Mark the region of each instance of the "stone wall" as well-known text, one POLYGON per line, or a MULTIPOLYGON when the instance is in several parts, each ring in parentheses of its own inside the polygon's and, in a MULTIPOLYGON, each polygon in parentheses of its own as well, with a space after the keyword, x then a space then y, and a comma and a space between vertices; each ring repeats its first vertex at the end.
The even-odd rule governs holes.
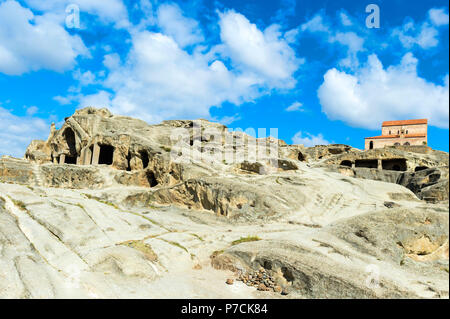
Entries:
POLYGON ((423 134, 427 135, 427 124, 417 124, 413 125, 407 125, 387 126, 383 126, 382 129, 382 135, 391 135, 400 134, 403 130, 404 134, 423 134))
POLYGON ((405 145, 405 143, 409 143, 409 145, 416 145, 418 146, 427 144, 427 138, 425 137, 411 137, 403 136, 405 137, 391 138, 366 138, 365 141, 365 148, 366 150, 370 149, 370 143, 372 140, 373 144, 373 148, 382 148, 386 146, 392 146, 398 143, 401 145, 405 145))

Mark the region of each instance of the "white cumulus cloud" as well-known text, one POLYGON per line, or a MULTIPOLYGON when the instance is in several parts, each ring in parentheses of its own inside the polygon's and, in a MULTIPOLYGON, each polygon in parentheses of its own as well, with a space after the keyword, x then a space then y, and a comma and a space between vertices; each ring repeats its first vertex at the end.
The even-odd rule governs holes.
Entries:
POLYGON ((33 139, 45 139, 48 137, 50 124, 42 119, 34 117, 30 114, 27 116, 18 116, 14 115, 7 109, 0 107, 0 155, 8 155, 20 158, 24 156, 25 150, 26 148, 33 139))
POLYGON ((314 17, 307 22, 301 25, 301 27, 300 27, 302 31, 317 32, 329 32, 330 27, 325 22, 322 15, 317 13, 314 17))
MULTIPOLYGON (((322 39, 322 40, 332 44, 337 43, 346 48, 347 56, 339 61, 339 65, 346 68, 353 69, 359 66, 359 61, 357 57, 358 53, 365 50, 364 45, 364 38, 352 31, 347 31, 343 32, 331 27, 329 20, 323 13, 317 13, 315 16, 305 23, 301 25, 300 29, 304 32, 308 32, 319 35, 322 39)), ((341 10, 340 15, 341 23, 345 26, 350 26, 352 23, 348 15, 341 10)))
POLYGON ((307 132, 298 131, 292 138, 293 145, 294 144, 302 144, 306 147, 311 147, 317 145, 325 145, 330 144, 330 142, 326 140, 322 134, 320 132, 318 135, 314 135, 307 132))
POLYGON ((29 71, 34 71, 42 69, 57 71, 63 71, 74 67, 76 56, 89 54, 81 39, 77 36, 72 36, 61 26, 59 21, 53 16, 48 14, 40 15, 34 15, 32 11, 21 6, 18 2, 9 0, 5 2, 0 3, 0 72, 10 75, 19 75, 29 71))
POLYGON ((332 120, 341 120, 352 126, 373 129, 378 129, 382 121, 421 118, 429 118, 429 124, 443 128, 448 128, 449 116, 448 106, 449 102, 449 78, 447 73, 442 84, 436 84, 428 81, 417 74, 417 66, 418 60, 410 53, 406 53, 399 64, 384 68, 376 55, 369 56, 367 64, 360 68, 353 74, 345 73, 334 68, 327 71, 324 77, 324 81, 317 92, 324 113, 332 120))
MULTIPOLYGON (((241 15, 231 11, 220 15, 220 23, 222 42, 207 51, 203 45, 195 46, 189 52, 176 40, 177 34, 170 35, 157 32, 143 31, 132 32, 132 46, 128 56, 122 59, 112 53, 104 57, 104 65, 109 70, 105 81, 101 83, 105 89, 98 93, 78 98, 80 106, 94 105, 110 107, 114 113, 138 117, 152 123, 171 118, 210 117, 209 109, 213 106, 221 106, 225 101, 237 105, 253 100, 275 89, 285 89, 295 84, 293 74, 301 64, 293 51, 278 31, 270 27, 263 32, 241 15), (237 31, 233 39, 230 32, 237 31)), ((63 98, 57 97, 59 101, 66 102, 63 98)), ((191 31, 188 34, 202 34, 191 31)))
POLYGON ((79 8, 80 12, 86 12, 90 14, 98 16, 100 20, 105 23, 114 22, 117 26, 122 27, 129 26, 127 9, 122 0, 23 0, 29 7, 40 11, 51 12, 54 14, 65 16, 65 10, 68 5, 75 5, 79 8))
POLYGON ((448 13, 445 12, 444 9, 440 8, 433 8, 428 11, 429 17, 432 23, 437 26, 448 25, 449 23, 449 17, 448 13))
POLYGON ((275 24, 270 26, 263 31, 259 30, 256 25, 251 23, 246 17, 233 11, 228 11, 220 15, 220 19, 219 23, 221 31, 220 34, 223 44, 223 53, 231 58, 235 65, 245 71, 252 71, 264 77, 271 82, 288 87, 291 87, 296 83, 292 76, 302 62, 303 61, 296 57, 295 52, 289 45, 288 41, 283 38, 278 25, 275 24))
POLYGON ((341 11, 339 14, 339 15, 342 25, 347 26, 351 26, 353 24, 350 18, 345 12, 341 11))
POLYGON ((301 102, 296 101, 294 102, 286 108, 286 111, 290 112, 295 111, 299 111, 303 105, 301 102))
POLYGON ((421 23, 416 23, 411 20, 405 23, 400 27, 393 29, 392 36, 397 37, 405 48, 409 49, 416 45, 424 49, 428 49, 436 47, 439 43, 439 27, 441 27, 448 24, 448 14, 445 13, 443 9, 437 9, 433 8, 428 11, 428 18, 421 23))
POLYGON ((201 42, 204 40, 203 35, 197 21, 183 16, 183 14, 179 7, 175 4, 163 4, 158 7, 157 14, 157 22, 164 34, 171 36, 176 41, 180 47, 183 47, 201 42))

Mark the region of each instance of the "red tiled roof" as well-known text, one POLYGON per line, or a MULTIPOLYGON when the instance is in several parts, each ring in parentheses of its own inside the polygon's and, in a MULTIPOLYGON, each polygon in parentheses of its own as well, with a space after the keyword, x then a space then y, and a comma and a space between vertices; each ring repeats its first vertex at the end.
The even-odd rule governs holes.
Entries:
POLYGON ((427 124, 427 119, 412 119, 414 120, 409 120, 391 121, 385 121, 382 123, 382 127, 389 126, 408 125, 423 124, 427 124))
POLYGON ((367 137, 364 139, 373 139, 388 138, 400 138, 400 135, 382 135, 380 136, 367 137))
MULTIPOLYGON (((382 136, 367 137, 364 139, 380 139, 387 138, 385 139, 396 138, 400 138, 400 135, 380 135, 382 136)), ((426 137, 426 135, 424 134, 406 134, 408 135, 404 135, 403 138, 409 138, 422 137, 426 137)))

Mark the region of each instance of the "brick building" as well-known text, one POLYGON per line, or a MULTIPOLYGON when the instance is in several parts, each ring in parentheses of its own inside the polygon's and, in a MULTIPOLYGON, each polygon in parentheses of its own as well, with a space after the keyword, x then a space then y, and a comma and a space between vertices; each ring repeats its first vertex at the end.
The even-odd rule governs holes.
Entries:
POLYGON ((406 145, 427 145, 427 119, 415 119, 413 120, 391 121, 386 121, 382 123, 382 132, 380 136, 369 137, 365 138, 365 149, 381 148, 385 146, 406 145))

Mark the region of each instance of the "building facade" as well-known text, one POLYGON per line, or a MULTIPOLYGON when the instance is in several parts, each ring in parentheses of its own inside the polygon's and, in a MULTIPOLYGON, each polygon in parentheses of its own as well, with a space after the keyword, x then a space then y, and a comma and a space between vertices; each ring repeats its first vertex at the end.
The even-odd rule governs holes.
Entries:
POLYGON ((365 138, 365 150, 377 148, 381 148, 386 146, 407 145, 427 145, 427 119, 416 119, 414 120, 390 121, 386 121, 382 123, 382 132, 380 136, 369 137, 365 138))

